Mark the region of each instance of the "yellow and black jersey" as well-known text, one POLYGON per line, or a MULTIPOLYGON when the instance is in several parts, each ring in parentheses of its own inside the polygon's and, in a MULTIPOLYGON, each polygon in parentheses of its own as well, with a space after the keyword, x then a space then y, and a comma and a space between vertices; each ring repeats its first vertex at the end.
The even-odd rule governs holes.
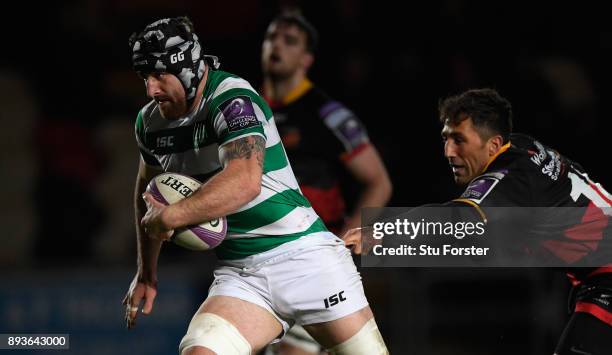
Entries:
POLYGON ((567 265, 566 271, 574 286, 571 301, 573 311, 589 313, 612 326, 612 223, 612 196, 599 184, 592 181, 580 165, 534 139, 525 135, 513 134, 509 144, 503 147, 497 155, 492 158, 482 174, 470 182, 461 196, 451 204, 468 204, 477 209, 478 215, 490 225, 513 231, 509 234, 502 231, 496 234, 513 240, 505 241, 507 245, 516 245, 527 256, 554 259, 556 265, 567 265))
MULTIPOLYGON (((475 207, 481 216, 491 225, 498 223, 507 226, 508 219, 513 218, 521 221, 522 226, 514 226, 515 230, 523 232, 516 239, 526 253, 537 253, 539 257, 555 258, 568 266, 585 264, 607 266, 612 259, 612 227, 610 221, 612 198, 600 185, 592 181, 580 165, 534 139, 525 135, 513 134, 511 139, 489 163, 482 174, 470 182, 461 197, 453 201, 460 204, 466 203, 475 207), (517 207, 513 209, 503 209, 498 207, 517 207)), ((579 279, 585 278, 594 270, 590 268, 574 269, 574 276, 579 279)))
POLYGON ((503 147, 499 154, 493 157, 482 174, 470 182, 460 198, 454 200, 452 204, 469 204, 475 208, 482 219, 486 220, 489 225, 504 228, 512 233, 499 232, 495 234, 511 239, 507 245, 516 245, 523 253, 539 258, 553 258, 557 265, 567 265, 566 270, 574 286, 572 304, 575 311, 589 313, 608 324, 612 325, 612 239, 612 196, 599 184, 592 181, 581 166, 531 137, 514 134, 509 144, 503 147), (585 264, 589 267, 577 267, 585 264))

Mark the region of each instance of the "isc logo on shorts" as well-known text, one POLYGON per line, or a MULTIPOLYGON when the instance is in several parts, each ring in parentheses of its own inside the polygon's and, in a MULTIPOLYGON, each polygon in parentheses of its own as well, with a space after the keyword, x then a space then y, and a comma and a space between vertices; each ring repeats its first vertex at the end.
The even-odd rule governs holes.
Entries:
POLYGON ((329 297, 325 299, 324 300, 325 307, 326 309, 334 306, 341 302, 345 301, 346 299, 343 294, 344 294, 344 291, 342 291, 329 297))

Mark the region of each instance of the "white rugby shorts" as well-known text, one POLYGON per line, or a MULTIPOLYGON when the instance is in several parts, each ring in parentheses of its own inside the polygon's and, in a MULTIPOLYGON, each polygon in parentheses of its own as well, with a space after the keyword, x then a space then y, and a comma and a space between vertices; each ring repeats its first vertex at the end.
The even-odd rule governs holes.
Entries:
POLYGON ((209 296, 232 296, 253 303, 271 312, 281 323, 285 332, 294 324, 305 325, 336 320, 362 309, 368 305, 359 273, 348 250, 341 239, 329 232, 318 232, 281 245, 268 251, 237 260, 222 260, 214 272, 215 279, 209 290, 209 296))

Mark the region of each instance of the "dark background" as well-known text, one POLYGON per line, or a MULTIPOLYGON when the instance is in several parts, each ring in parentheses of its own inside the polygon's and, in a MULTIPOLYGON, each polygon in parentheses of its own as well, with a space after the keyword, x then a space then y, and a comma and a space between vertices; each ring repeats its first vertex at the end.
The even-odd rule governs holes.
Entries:
MULTIPOLYGON (((318 29, 322 40, 310 78, 319 86, 352 109, 366 125, 389 170, 394 186, 391 206, 412 206, 451 199, 457 192, 442 153, 437 116, 437 100, 470 88, 493 87, 513 103, 516 131, 530 134, 582 164, 594 180, 612 187, 608 166, 609 128, 607 103, 611 98, 612 32, 604 10, 595 5, 547 3, 523 4, 453 0, 403 4, 381 1, 146 1, 90 0, 16 5, 3 19, 0 63, 1 141, 2 247, 0 251, 0 333, 71 333, 73 354, 172 353, 193 313, 205 295, 215 257, 210 253, 193 253, 168 245, 161 258, 160 292, 154 316, 142 321, 135 333, 123 330, 121 300, 135 270, 132 194, 138 158, 133 126, 137 112, 147 101, 143 84, 131 70, 127 37, 159 17, 186 15, 192 17, 206 53, 220 56, 223 69, 241 76, 260 87, 260 46, 267 24, 281 8, 298 6, 318 29)), ((390 350, 396 354, 551 354, 567 316, 565 306, 568 284, 560 270, 526 269, 501 270, 445 269, 363 269, 366 290, 390 350)))

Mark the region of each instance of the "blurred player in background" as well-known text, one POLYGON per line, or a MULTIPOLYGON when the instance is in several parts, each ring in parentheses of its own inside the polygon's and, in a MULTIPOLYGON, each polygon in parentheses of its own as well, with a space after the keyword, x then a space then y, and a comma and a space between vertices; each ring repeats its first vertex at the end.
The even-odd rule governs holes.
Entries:
POLYGON ((333 354, 388 354, 364 293, 360 278, 349 252, 339 238, 329 232, 301 193, 286 156, 269 107, 244 79, 219 70, 217 58, 205 55, 190 20, 184 17, 158 20, 130 38, 134 70, 144 79, 148 96, 152 99, 137 115, 136 136, 141 153, 134 200, 138 243, 138 269, 124 300, 128 328, 133 327, 142 301, 142 313, 151 313, 157 290, 157 262, 163 240, 167 240, 175 229, 227 216, 228 233, 224 241, 215 249, 219 262, 208 297, 193 318, 179 348, 181 355, 198 354, 245 355, 254 353, 281 336, 295 323, 300 324, 333 354), (157 202, 145 189, 149 180, 162 171, 186 174, 203 181, 202 187, 189 197, 169 206, 157 202))
MULTIPOLYGON (((262 47, 263 95, 274 112, 275 122, 302 192, 330 230, 339 235, 361 224, 361 207, 382 207, 387 203, 391 195, 392 186, 385 167, 375 147, 371 144, 364 126, 351 111, 319 89, 307 77, 307 73, 313 62, 318 39, 317 31, 303 16, 295 12, 290 12, 279 15, 271 22, 266 32, 262 47), (343 194, 347 191, 340 186, 341 175, 346 169, 353 179, 363 187, 352 214, 348 215, 343 194)), ((295 327, 285 337, 280 350, 283 354, 311 354, 320 352, 320 348, 301 327, 295 327)))
POLYGON ((318 37, 315 28, 298 13, 286 13, 275 18, 268 27, 262 47, 263 95, 273 110, 277 127, 302 191, 330 230, 341 235, 347 230, 361 225, 360 208, 384 206, 391 196, 392 185, 384 165, 376 149, 371 143, 364 126, 352 112, 340 103, 331 98, 307 78, 307 72, 313 63, 318 37), (364 185, 353 213, 347 215, 339 179, 342 169, 347 170, 355 181, 364 185))
MULTIPOLYGON (((453 172, 455 183, 467 186, 462 196, 444 205, 451 207, 470 206, 489 226, 509 218, 490 207, 559 207, 546 209, 546 214, 530 220, 529 230, 541 232, 535 243, 525 240, 525 235, 517 235, 513 243, 529 247, 533 254, 555 259, 561 264, 570 265, 585 261, 598 267, 567 268, 574 288, 570 296, 573 313, 557 347, 555 355, 582 354, 612 354, 612 252, 610 245, 612 238, 611 216, 612 196, 599 185, 593 182, 580 165, 530 137, 512 133, 512 110, 510 102, 491 89, 469 90, 441 101, 439 109, 445 155, 453 172)), ((371 244, 366 242, 366 249, 362 250, 360 230, 352 230, 343 238, 348 245, 355 246, 355 253, 367 252, 371 244)))

